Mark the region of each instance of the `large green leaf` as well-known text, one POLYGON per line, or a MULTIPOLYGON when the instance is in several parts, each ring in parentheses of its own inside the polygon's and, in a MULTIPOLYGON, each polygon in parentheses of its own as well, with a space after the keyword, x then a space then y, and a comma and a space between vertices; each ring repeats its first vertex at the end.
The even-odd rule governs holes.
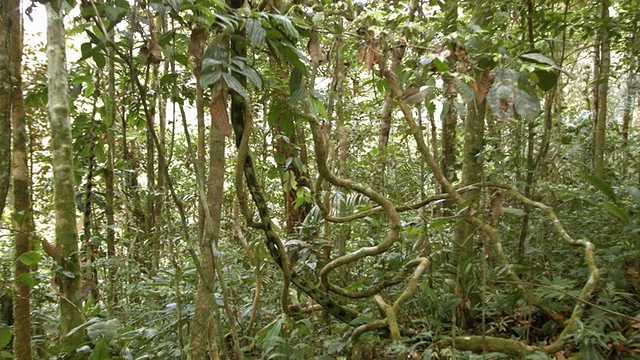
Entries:
POLYGON ((104 339, 99 339, 96 344, 95 347, 92 352, 88 359, 91 360, 109 360, 110 358, 109 351, 109 347, 107 341, 104 339))
POLYGON ((600 205, 601 207, 611 214, 615 216, 625 223, 628 223, 630 219, 629 216, 628 212, 624 209, 613 203, 609 202, 605 202, 600 205))
POLYGON ((286 35, 291 39, 298 39, 300 36, 299 32, 296 29, 289 18, 285 16, 275 14, 277 15, 272 15, 273 19, 275 19, 277 23, 279 23, 282 27, 286 35))
POLYGON ((40 258, 40 254, 34 251, 30 251, 23 254, 19 257, 19 261, 28 266, 33 266, 37 264, 39 262, 40 258))
POLYGON ((212 85, 218 81, 222 76, 222 72, 220 71, 213 71, 211 72, 207 72, 203 74, 202 75, 200 79, 200 84, 202 88, 206 88, 212 85))
POLYGON ((10 327, 5 325, 6 324, 0 324, 0 348, 5 348, 11 341, 11 329, 10 327))
POLYGON ((226 73, 222 73, 222 76, 227 85, 239 95, 248 100, 249 96, 249 95, 246 89, 235 77, 230 74, 226 73))
POLYGON ((262 21, 259 19, 250 18, 246 20, 247 37, 249 38, 249 42, 252 47, 263 46, 265 43, 266 36, 267 34, 266 30, 262 26, 262 21))
POLYGON ((630 194, 634 201, 636 205, 640 205, 640 190, 638 187, 630 186, 625 186, 625 188, 629 194, 630 194))
POLYGON ((21 273, 16 279, 16 281, 18 281, 22 282, 28 286, 31 287, 35 286, 37 283, 37 281, 32 274, 28 273, 21 273))
POLYGON ((530 94, 518 88, 515 89, 516 94, 514 104, 514 108, 517 114, 530 122, 532 122, 541 114, 542 110, 540 106, 540 102, 536 95, 530 94))
POLYGON ((585 176, 585 180, 602 192, 606 196, 613 201, 617 201, 617 197, 612 187, 609 183, 602 179, 598 177, 590 175, 585 176))
POLYGON ((560 70, 560 66, 559 68, 556 63, 551 59, 539 53, 533 52, 529 53, 523 54, 520 57, 527 61, 535 63, 547 65, 555 69, 560 70))

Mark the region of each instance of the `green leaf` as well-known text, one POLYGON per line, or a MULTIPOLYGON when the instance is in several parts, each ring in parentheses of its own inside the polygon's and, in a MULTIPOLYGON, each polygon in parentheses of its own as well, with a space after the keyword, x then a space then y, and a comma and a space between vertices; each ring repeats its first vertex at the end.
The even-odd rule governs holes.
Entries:
POLYGON ((68 270, 65 270, 63 269, 59 271, 68 278, 74 278, 77 276, 74 273, 68 270))
POLYGON ((280 117, 280 126, 284 134, 289 137, 292 137, 294 133, 294 123, 292 118, 288 116, 284 116, 280 117))
POLYGON ((297 90, 302 87, 302 80, 303 76, 302 72, 298 69, 297 68, 293 68, 290 75, 289 80, 289 91, 291 96, 297 90))
POLYGON ((272 322, 259 331, 258 338, 257 340, 260 342, 264 342, 268 341, 273 338, 279 336, 283 324, 283 320, 284 319, 280 318, 272 322))
POLYGON ((247 35, 249 38, 251 47, 264 46, 267 32, 262 26, 261 20, 257 19, 249 18, 246 22, 247 35))
POLYGON ((438 72, 442 73, 446 73, 449 72, 449 67, 446 61, 437 57, 435 58, 434 58, 432 63, 434 64, 438 72))
POLYGON ((22 282, 30 287, 32 287, 36 285, 37 284, 37 280, 34 278, 32 274, 28 273, 22 273, 15 279, 18 281, 22 282))
POLYGON ((100 45, 104 44, 104 37, 98 37, 96 34, 89 30, 85 30, 92 43, 97 44, 95 45, 100 45))
POLYGON ((465 102, 469 102, 473 100, 475 97, 475 93, 469 85, 468 83, 461 81, 456 84, 457 91, 460 94, 465 102))
POLYGON ((621 220, 626 223, 628 223, 630 219, 629 216, 628 212, 624 209, 621 208, 615 204, 610 202, 606 202, 601 204, 601 207, 611 214, 615 216, 621 220))
POLYGON ((227 85, 239 95, 245 99, 249 99, 249 94, 245 88, 235 77, 230 74, 226 73, 222 73, 222 76, 227 85))
POLYGON ((308 75, 308 71, 306 66, 301 60, 305 56, 299 52, 299 50, 288 44, 283 44, 285 45, 279 46, 279 52, 297 69, 304 75, 308 75))
POLYGON ((180 9, 182 5, 182 0, 167 0, 167 2, 175 12, 178 12, 180 9))
POLYGON ((40 258, 40 254, 34 251, 30 251, 21 255, 18 260, 20 261, 24 264, 28 266, 33 266, 37 264, 39 262, 40 258))
POLYGON ((288 17, 281 15, 272 15, 272 16, 277 22, 281 24, 283 28, 286 35, 292 39, 298 39, 300 36, 299 32, 296 30, 291 21, 288 17))
POLYGON ((202 88, 206 88, 212 85, 218 81, 222 76, 222 72, 220 71, 214 71, 212 72, 207 72, 203 74, 202 75, 200 79, 200 84, 202 88))
POLYGON ((3 324, 0 324, 0 348, 5 348, 11 341, 11 329, 10 327, 3 324))
POLYGON ((202 67, 203 71, 209 70, 210 69, 214 66, 218 65, 222 65, 224 63, 220 60, 208 57, 204 59, 202 63, 202 67))
POLYGON ((556 63, 551 59, 539 53, 531 52, 533 53, 522 54, 520 57, 525 60, 530 62, 547 65, 555 69, 560 69, 556 63))
POLYGON ((625 188, 629 194, 630 194, 634 201, 636 205, 640 205, 640 189, 636 187, 630 186, 625 186, 625 188))
POLYGON ((322 100, 314 96, 311 96, 310 99, 311 109, 316 117, 321 119, 325 119, 329 116, 327 116, 327 111, 322 100))
POLYGON ((96 49, 97 50, 93 52, 92 58, 96 64, 99 68, 104 68, 106 65, 106 61, 105 57, 101 52, 96 49))
POLYGON ((166 74, 162 76, 160 80, 160 84, 161 86, 165 86, 169 84, 173 84, 176 80, 178 76, 178 74, 174 73, 169 73, 171 74, 166 74))
POLYGON ((600 178, 595 176, 589 175, 585 176, 585 180, 602 192, 605 195, 613 201, 617 201, 617 197, 612 187, 609 183, 604 180, 600 178))
POLYGON ((127 11, 128 10, 123 8, 115 6, 107 5, 105 7, 105 12, 109 21, 113 23, 117 21, 122 18, 122 17, 127 11))
POLYGON ((99 339, 96 344, 94 349, 89 357, 89 360, 109 360, 110 358, 109 351, 109 347, 106 340, 104 339, 99 339))
POLYGON ((354 326, 361 325, 369 323, 373 320, 371 317, 363 315, 356 318, 350 322, 350 325, 354 326))
POLYGON ((308 89, 304 86, 301 87, 296 89, 290 96, 290 98, 289 103, 293 105, 294 104, 296 103, 304 97, 308 89))
POLYGON ((514 108, 517 114, 518 114, 530 122, 533 122, 542 112, 539 99, 534 95, 528 93, 520 89, 516 89, 516 95, 514 104, 514 108))
POLYGON ((552 89, 557 83, 560 74, 556 71, 551 71, 542 69, 538 69, 533 72, 536 78, 536 83, 542 91, 548 91, 552 89))
POLYGON ((246 76, 246 78, 259 90, 263 89, 262 88, 262 80, 260 76, 257 72, 256 70, 249 66, 245 66, 244 70, 241 73, 246 76))

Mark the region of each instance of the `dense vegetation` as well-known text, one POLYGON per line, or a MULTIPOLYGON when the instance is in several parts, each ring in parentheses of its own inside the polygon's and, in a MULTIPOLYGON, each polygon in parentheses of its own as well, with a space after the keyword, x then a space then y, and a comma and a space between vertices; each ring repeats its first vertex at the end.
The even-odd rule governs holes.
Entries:
POLYGON ((640 178, 639 113, 640 8, 636 0, 494 1, 333 1, 51 0, 27 2, 8 0, 0 4, 0 283, 0 358, 31 359, 526 359, 632 359, 640 357, 640 178), (46 8, 46 34, 25 36, 24 30, 46 8))

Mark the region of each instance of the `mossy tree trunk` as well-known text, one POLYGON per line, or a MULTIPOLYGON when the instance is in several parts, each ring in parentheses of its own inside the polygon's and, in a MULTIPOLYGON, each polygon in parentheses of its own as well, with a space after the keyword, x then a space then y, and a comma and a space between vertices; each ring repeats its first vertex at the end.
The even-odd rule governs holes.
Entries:
POLYGON ((20 279, 30 274, 30 267, 18 259, 31 250, 30 234, 31 230, 30 178, 27 153, 28 135, 27 135, 21 71, 23 42, 22 35, 22 23, 19 0, 10 0, 6 2, 10 13, 9 19, 10 55, 10 80, 12 87, 11 101, 12 137, 13 141, 12 156, 12 184, 14 209, 13 214, 15 250, 14 249, 15 282, 13 303, 14 325, 14 331, 13 350, 15 359, 28 360, 32 359, 31 343, 30 286, 20 279))
POLYGON ((65 348, 72 351, 85 341, 87 334, 83 331, 76 331, 70 335, 71 330, 83 324, 85 320, 82 310, 82 303, 77 296, 81 280, 76 221, 73 151, 69 113, 68 74, 66 62, 66 35, 63 20, 61 0, 53 0, 46 4, 47 14, 47 47, 48 109, 51 131, 51 149, 53 157, 55 228, 56 247, 59 253, 59 267, 56 272, 56 280, 59 287, 60 331, 60 339, 65 348))
POLYGON ((4 209, 10 181, 11 158, 9 155, 11 148, 11 94, 12 84, 9 67, 10 59, 10 33, 9 29, 11 25, 11 4, 5 1, 0 7, 0 218, 4 209))
MULTIPOLYGON (((473 64, 464 59, 459 59, 462 63, 462 67, 468 68, 473 78, 471 85, 473 96, 466 101, 467 114, 464 120, 464 135, 461 182, 462 187, 482 181, 484 177, 484 163, 483 156, 486 104, 486 96, 491 83, 490 69, 478 64, 487 63, 486 59, 477 59, 473 64)), ((465 269, 471 259, 475 258, 476 236, 476 226, 462 218, 454 229, 453 248, 453 254, 454 262, 458 270, 459 277, 471 276, 465 273, 465 269)), ((461 299, 459 316, 458 321, 463 327, 467 326, 467 309, 474 306, 466 290, 460 286, 470 280, 460 278, 456 286, 456 295, 461 299)), ((476 216, 479 210, 479 205, 481 189, 473 189, 462 194, 466 205, 466 216, 476 216)), ((476 0, 475 5, 474 22, 484 30, 489 18, 488 12, 490 8, 480 0, 476 0)))
MULTIPOLYGON (((210 203, 203 198, 199 200, 198 212, 199 218, 199 230, 198 245, 202 270, 202 274, 198 279, 198 286, 195 303, 195 308, 189 336, 189 342, 188 359, 200 359, 204 358, 219 359, 218 349, 216 338, 217 334, 214 310, 216 306, 214 295, 212 291, 215 280, 215 259, 212 250, 212 243, 217 243, 208 229, 213 228, 219 235, 219 216, 213 221, 214 213, 211 208, 221 208, 221 195, 218 203, 210 203), (205 211, 205 206, 209 206, 209 210, 212 217, 213 226, 206 226, 207 217, 205 211)), ((204 95, 205 91, 200 82, 204 52, 209 34, 208 30, 201 28, 195 28, 192 33, 189 49, 195 60, 194 74, 196 82, 197 139, 197 158, 195 162, 196 172, 204 177, 206 165, 206 147, 205 104, 204 95)), ((204 186, 205 179, 198 180, 198 186, 204 186)), ((222 167, 220 171, 224 172, 224 159, 222 165, 216 164, 222 167)), ((222 142, 224 148, 224 138, 222 142)))

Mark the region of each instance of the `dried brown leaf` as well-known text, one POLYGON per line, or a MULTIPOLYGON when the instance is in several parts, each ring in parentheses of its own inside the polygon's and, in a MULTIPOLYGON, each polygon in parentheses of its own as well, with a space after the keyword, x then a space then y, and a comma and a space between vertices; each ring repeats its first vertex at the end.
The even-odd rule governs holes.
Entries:
POLYGON ((203 55, 206 42, 208 36, 208 32, 204 29, 198 27, 193 30, 188 47, 189 52, 197 61, 201 62, 203 55))
POLYGON ((163 60, 162 53, 162 49, 158 42, 152 41, 151 44, 149 51, 149 55, 147 59, 149 63, 154 64, 158 64, 163 60))
POLYGON ((323 64, 325 61, 325 57, 322 51, 317 33, 314 31, 311 36, 307 45, 307 47, 312 63, 319 64, 323 64))
POLYGON ((479 104, 485 100, 490 88, 494 81, 495 77, 489 73, 489 69, 485 69, 481 77, 482 81, 480 85, 476 90, 476 100, 479 104))
POLYGON ((211 101, 210 106, 210 111, 213 125, 218 129, 223 136, 231 136, 231 128, 229 116, 227 106, 227 99, 226 92, 222 88, 221 91, 214 91, 214 95, 211 101))

